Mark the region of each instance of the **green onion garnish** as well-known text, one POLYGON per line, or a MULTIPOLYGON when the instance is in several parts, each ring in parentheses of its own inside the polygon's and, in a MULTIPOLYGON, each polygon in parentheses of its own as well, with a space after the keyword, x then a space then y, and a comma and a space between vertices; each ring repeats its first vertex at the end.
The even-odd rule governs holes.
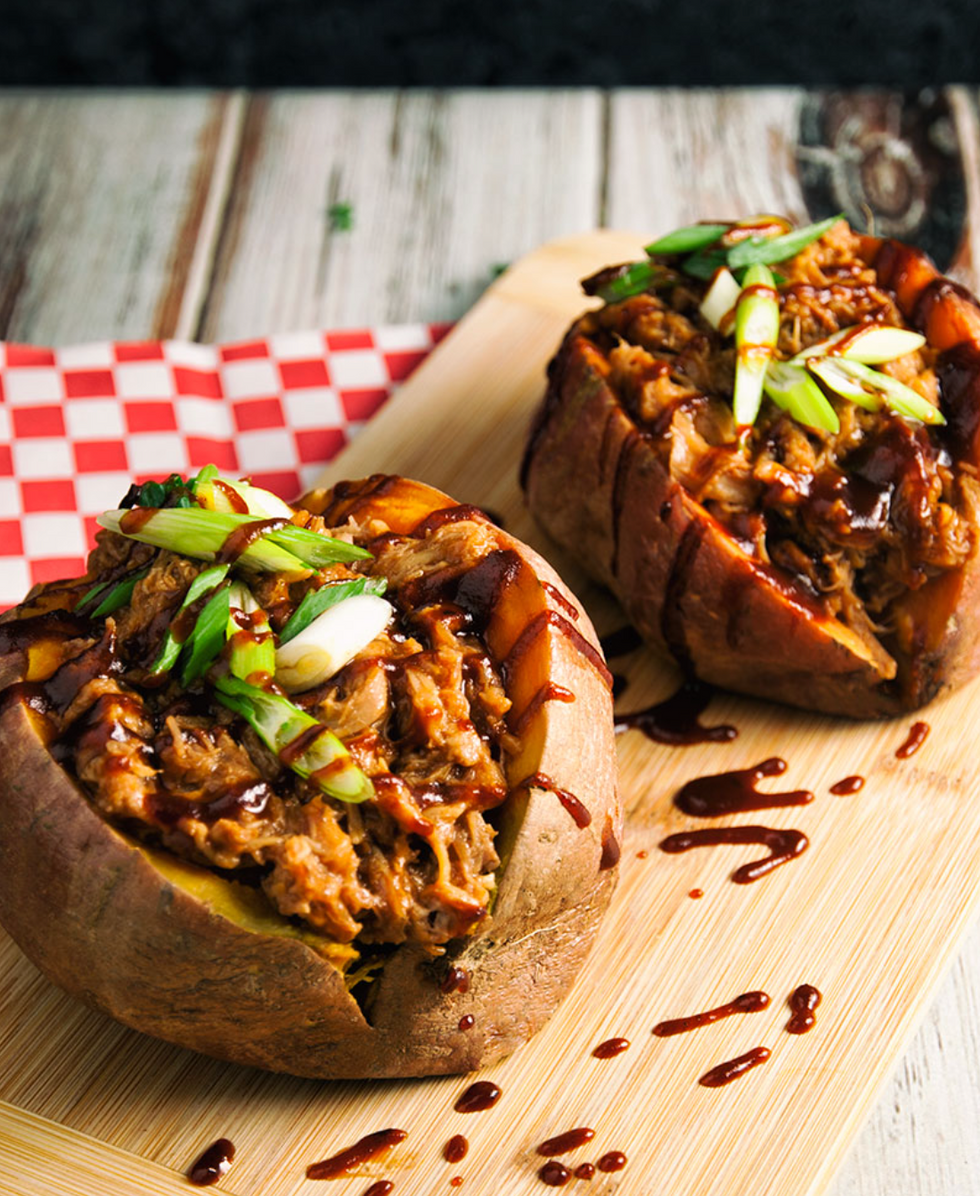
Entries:
POLYGON ((347 581, 327 584, 318 589, 307 592, 279 635, 280 644, 286 643, 308 627, 324 611, 348 598, 358 594, 369 594, 380 596, 384 595, 387 585, 386 579, 361 577, 347 581))
POLYGON ((359 803, 373 796, 374 790, 370 780, 357 766, 341 741, 326 727, 285 697, 253 686, 237 677, 226 675, 215 681, 216 695, 221 703, 245 719, 266 745, 291 769, 302 777, 308 777, 327 794, 344 802, 359 803), (315 736, 310 733, 316 727, 323 728, 315 736))
POLYGON ((717 270, 726 266, 728 256, 727 251, 720 249, 716 250, 712 249, 700 252, 685 258, 681 265, 683 271, 693 277, 706 280, 712 278, 717 270))
POLYGON ((732 269, 755 264, 769 264, 782 261, 794 256, 823 235, 841 218, 843 214, 838 214, 825 220, 777 237, 770 238, 752 237, 737 244, 727 251, 727 265, 732 269))
POLYGON ((688 226, 674 231, 662 237, 645 247, 645 251, 649 256, 689 253, 702 249, 716 242, 731 227, 730 223, 704 223, 688 226))
POLYGON ((128 578, 116 585, 92 612, 91 618, 99 618, 113 613, 130 602, 136 585, 149 571, 148 567, 131 574, 128 578))
POLYGON ((857 362, 838 357, 808 358, 807 368, 827 387, 843 397, 870 410, 876 410, 883 404, 903 418, 932 425, 942 425, 947 422, 941 411, 909 387, 888 375, 857 362))
POLYGON ((97 583, 88 590, 77 603, 75 607, 75 612, 80 612, 82 608, 97 597, 101 593, 108 588, 110 583, 107 581, 97 583))
POLYGON ((186 687, 200 678, 217 658, 225 644, 230 606, 230 592, 228 586, 222 585, 211 597, 200 613, 184 648, 185 662, 181 676, 181 684, 186 687))
POLYGON ((741 288, 731 272, 723 267, 716 272, 701 304, 699 310, 707 322, 717 330, 721 330, 723 323, 731 324, 725 318, 734 310, 741 292, 741 288))
POLYGON ((733 409, 736 423, 739 428, 749 427, 754 423, 760 407, 766 370, 773 356, 779 333, 779 304, 771 273, 765 265, 758 264, 750 267, 746 274, 745 286, 736 308, 735 327, 735 341, 738 354, 734 382, 733 409))
POLYGON ((869 365, 880 364, 891 361, 923 347, 927 339, 919 333, 907 329, 870 323, 846 328, 821 341, 807 347, 791 359, 791 364, 804 364, 810 357, 835 356, 869 365))
POLYGON ((767 396, 794 419, 803 425, 836 433, 840 426, 839 418, 832 405, 813 380, 803 368, 784 362, 770 361, 766 370, 763 385, 767 396))
MULTIPOLYGON (((224 580, 229 570, 229 566, 222 564, 204 570, 193 579, 179 608, 178 615, 201 598, 224 580)), ((168 629, 156 659, 148 670, 152 674, 160 674, 169 671, 177 661, 185 641, 177 640, 174 636, 172 630, 168 629)))
MULTIPOLYGON (((141 521, 128 523, 131 530, 126 530, 128 510, 106 511, 96 520, 101 526, 133 539, 203 560, 213 560, 219 555, 229 536, 239 528, 256 522, 253 516, 190 508, 155 510, 141 521)), ((276 572, 303 573, 310 566, 317 568, 330 563, 370 557, 370 553, 349 543, 321 535, 312 530, 291 526, 268 529, 244 550, 234 563, 247 569, 276 572)))
POLYGON ((617 302, 640 294, 655 287, 668 283, 675 277, 662 264, 644 260, 627 264, 612 270, 602 272, 592 280, 586 279, 583 286, 587 294, 598 296, 606 302, 617 302))
POLYGON ((268 618, 260 609, 252 594, 244 584, 236 581, 230 588, 230 611, 226 632, 230 647, 229 668, 233 675, 245 680, 260 674, 271 678, 275 671, 275 644, 268 618), (236 619, 236 610, 249 617, 244 627, 236 619))

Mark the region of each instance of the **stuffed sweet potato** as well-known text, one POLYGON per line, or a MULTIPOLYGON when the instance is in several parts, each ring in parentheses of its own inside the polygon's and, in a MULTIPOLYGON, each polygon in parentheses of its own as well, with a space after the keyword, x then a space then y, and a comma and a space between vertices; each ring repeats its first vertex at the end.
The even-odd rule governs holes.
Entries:
POLYGON ((842 220, 795 230, 781 217, 681 229, 648 247, 649 261, 604 270, 583 285, 606 302, 574 323, 550 366, 548 392, 532 426, 522 473, 528 504, 543 527, 617 596, 632 622, 651 645, 672 654, 684 670, 712 684, 817 710, 857 717, 889 716, 921 706, 942 689, 970 678, 980 667, 978 537, 980 436, 980 309, 971 295, 945 278, 915 248, 854 233, 842 220))
POLYGON ((620 827, 607 674, 587 618, 547 565, 477 511, 415 481, 381 476, 308 494, 295 510, 254 487, 217 478, 209 468, 195 479, 133 488, 119 511, 107 513, 84 579, 40 586, 0 623, 0 922, 54 983, 129 1026, 220 1058, 315 1077, 406 1076, 469 1070, 512 1051, 545 1021, 582 963, 614 882, 620 827))

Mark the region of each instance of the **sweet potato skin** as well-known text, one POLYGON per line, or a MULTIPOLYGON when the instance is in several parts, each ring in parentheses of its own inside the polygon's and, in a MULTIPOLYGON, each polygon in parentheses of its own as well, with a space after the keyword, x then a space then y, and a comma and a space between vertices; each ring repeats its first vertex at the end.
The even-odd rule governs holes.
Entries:
MULTIPOLYGON (((574 791, 592 813, 591 825, 580 830, 550 792, 514 790, 505 804, 500 837, 507 853, 492 918, 482 932, 450 945, 450 960, 470 972, 469 993, 442 994, 439 983, 448 965, 411 946, 398 947, 373 984, 366 1017, 336 969, 301 939, 247 928, 154 864, 151 857, 104 821, 47 749, 44 714, 33 708, 31 686, 12 684, 0 700, 0 922, 27 955, 53 983, 128 1026, 219 1058, 314 1078, 414 1076, 468 1071, 510 1053, 545 1022, 582 964, 613 888, 616 868, 599 866, 621 833, 609 691, 598 669, 547 621, 532 648, 515 663, 514 688, 524 692, 538 685, 538 672, 575 692, 575 702, 545 702, 529 721, 507 776, 512 785, 538 770, 574 791), (468 1012, 476 1019, 472 1030, 459 1031, 458 1022, 468 1012)), ((551 570, 527 548, 500 531, 500 546, 521 554, 522 567, 515 586, 504 593, 490 638, 518 637, 531 610, 558 609, 540 579, 558 587, 562 601, 579 608, 551 570)), ((399 531, 454 503, 438 491, 398 478, 346 487, 349 502, 365 499, 399 531)), ((310 510, 323 510, 335 499, 331 491, 308 496, 310 510)), ((574 625, 591 645, 596 639, 584 613, 574 625)), ((9 682, 20 654, 6 662, 9 682)))
MULTIPOLYGON (((867 644, 821 610, 788 576, 761 566, 692 497, 676 485, 607 382, 607 364, 574 324, 550 366, 548 391, 531 429, 522 476, 529 508, 548 534, 616 595, 632 623, 652 647, 670 653, 682 667, 712 684, 810 709, 859 718, 894 716, 927 703, 944 687, 961 683, 980 670, 980 641, 969 632, 980 610, 980 567, 975 549, 964 567, 936 579, 911 596, 899 616, 902 652, 897 671, 889 653, 867 644)), ((941 351, 942 402, 959 460, 975 467, 980 459, 980 309, 970 294, 938 273, 923 253, 898 243, 863 237, 862 251, 895 293, 904 317, 941 351)), ((980 488, 968 472, 961 474, 962 507, 975 532, 980 528, 980 488)))

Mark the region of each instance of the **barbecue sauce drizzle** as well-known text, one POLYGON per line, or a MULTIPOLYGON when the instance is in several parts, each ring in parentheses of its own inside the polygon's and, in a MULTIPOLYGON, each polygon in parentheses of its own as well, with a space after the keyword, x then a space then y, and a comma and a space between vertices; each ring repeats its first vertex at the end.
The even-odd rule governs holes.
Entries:
POLYGON ((308 1166, 306 1172, 306 1178, 316 1180, 326 1180, 338 1178, 349 1174, 356 1167, 386 1152, 409 1136, 405 1130, 391 1128, 368 1134, 353 1145, 322 1161, 308 1166))
POLYGON ((443 1157, 447 1162, 455 1164, 459 1162, 466 1156, 469 1146, 468 1140, 462 1135, 454 1135, 445 1144, 443 1150, 443 1157))
POLYGON ((699 718, 710 702, 714 692, 711 686, 695 679, 684 682, 676 692, 665 700, 638 711, 616 715, 614 724, 617 735, 632 729, 639 730, 651 740, 674 746, 688 746, 696 744, 730 742, 738 736, 737 727, 726 724, 707 727, 700 723, 699 718))
POLYGON ((929 724, 920 721, 913 724, 905 741, 895 750, 895 756, 900 759, 906 759, 916 753, 926 740, 930 730, 929 724))
POLYGON ((499 1099, 501 1095, 501 1090, 498 1085, 490 1081, 478 1081, 466 1089, 457 1099, 454 1105, 454 1111, 461 1113, 472 1113, 481 1111, 491 1108, 499 1099))
POLYGON ((560 787, 546 774, 539 771, 522 780, 515 788, 520 789, 540 788, 554 793, 563 807, 569 814, 579 829, 583 829, 591 825, 591 813, 577 797, 568 791, 560 787))
POLYGON ((768 1048, 760 1046, 755 1048, 744 1054, 733 1059, 719 1064, 700 1077, 698 1083, 705 1087, 718 1087, 723 1086, 739 1078, 748 1071, 770 1059, 771 1052, 768 1048))
POLYGON ((809 846, 809 840, 803 832, 793 829, 778 829, 759 826, 735 826, 683 832, 666 837, 659 845, 662 851, 673 854, 684 852, 700 846, 731 844, 760 844, 767 847, 771 854, 764 858, 739 867, 732 875, 732 880, 739 884, 747 884, 758 880, 800 855, 809 846))
POLYGON ((205 1150, 193 1164, 187 1174, 189 1181, 196 1186, 209 1186, 215 1183, 226 1174, 234 1157, 235 1151, 234 1143, 225 1138, 220 1138, 205 1150))
POLYGON ((684 785, 675 796, 674 804, 685 813, 698 818, 710 818, 762 809, 806 805, 814 800, 814 794, 806 789, 776 793, 760 793, 754 788, 761 779, 781 775, 787 771, 787 763, 779 758, 769 758, 753 767, 695 778, 684 785))
POLYGON ((595 1136, 595 1131, 588 1127, 579 1127, 562 1133, 544 1141, 536 1149, 538 1154, 545 1157, 552 1157, 567 1153, 591 1141, 595 1136))
POLYGON ((792 1015, 785 1029, 791 1034, 800 1034, 808 1032, 816 1024, 816 1016, 815 1011, 822 999, 822 995, 818 989, 811 985, 805 984, 795 989, 788 1001, 792 1015))
POLYGON ((853 775, 844 778, 830 786, 829 791, 832 795, 839 796, 851 795, 861 790, 865 783, 865 777, 858 775, 853 775))
POLYGON ((592 1052, 593 1057, 603 1060, 609 1059, 619 1055, 629 1048, 630 1044, 628 1039, 620 1037, 615 1037, 604 1041, 594 1048, 592 1052))
POLYGON ((669 1037, 697 1029, 732 1015, 759 1012, 767 1008, 770 1003, 770 997, 764 991, 751 991, 740 995, 724 1005, 693 1015, 661 1022, 654 1026, 652 1033, 659 1037, 669 1037))
POLYGON ((363 1196, 389 1196, 394 1189, 394 1182, 387 1180, 379 1180, 374 1183, 364 1192, 363 1196))

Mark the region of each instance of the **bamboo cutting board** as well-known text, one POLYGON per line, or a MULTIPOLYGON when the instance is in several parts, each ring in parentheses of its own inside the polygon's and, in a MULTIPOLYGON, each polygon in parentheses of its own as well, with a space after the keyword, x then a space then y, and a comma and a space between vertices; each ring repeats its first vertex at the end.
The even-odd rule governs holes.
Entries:
MULTIPOLYGON (((928 708, 931 733, 918 754, 904 761, 894 756, 912 720, 857 726, 734 697, 715 700, 706 721, 735 723, 741 733, 733 743, 669 749, 630 731, 619 740, 622 791, 628 817, 619 887, 591 958, 556 1017, 535 1041, 485 1073, 504 1090, 495 1109, 470 1116, 453 1113, 452 1104, 468 1078, 360 1084, 302 1081, 213 1062, 126 1031, 53 990, 6 939, 0 941, 0 1191, 18 1196, 188 1192, 182 1172, 215 1137, 229 1136, 238 1148, 235 1163, 216 1190, 241 1196, 361 1196, 376 1177, 393 1180, 396 1196, 544 1194, 534 1145, 572 1126, 591 1125, 596 1139, 570 1156, 573 1165, 616 1149, 629 1156, 625 1170, 569 1185, 594 1196, 814 1196, 823 1191, 979 903, 980 807, 973 772, 971 715, 980 697, 975 684, 928 708), (800 828, 812 844, 803 856, 753 886, 734 886, 728 876, 758 848, 723 847, 667 857, 656 849, 664 835, 691 824, 671 806, 671 794, 692 776, 752 765, 773 754, 785 757, 790 770, 763 789, 811 788, 818 796, 812 805, 734 819, 800 828), (407 1141, 356 1177, 326 1185, 304 1179, 306 1165, 388 1125, 407 1129, 407 1141), (771 1007, 668 1040, 650 1035, 656 1021, 707 1009, 752 988, 771 994, 771 1007), (772 1050, 770 1061, 722 1090, 697 1086, 704 1071, 759 1044, 772 1050), (786 1034, 786 997, 803 982, 823 992, 816 1028, 804 1037, 786 1034), (442 1162, 441 1145, 457 1132, 470 1138, 470 1154, 457 1166, 442 1162), (631 1039, 627 1052, 606 1062, 591 1057, 592 1047, 613 1035, 631 1039), (865 789, 852 797, 831 797, 829 785, 854 772, 867 777, 865 789)), ((623 624, 613 605, 554 552, 523 512, 515 472, 528 419, 542 391, 544 364, 582 302, 576 280, 600 265, 636 256, 639 238, 604 231, 550 244, 521 261, 503 276, 330 471, 330 479, 379 471, 402 471, 503 514, 507 528, 550 556, 585 601, 602 633, 623 624)), ((637 709, 672 692, 676 671, 642 650, 612 665, 630 678, 620 708, 637 709)))

